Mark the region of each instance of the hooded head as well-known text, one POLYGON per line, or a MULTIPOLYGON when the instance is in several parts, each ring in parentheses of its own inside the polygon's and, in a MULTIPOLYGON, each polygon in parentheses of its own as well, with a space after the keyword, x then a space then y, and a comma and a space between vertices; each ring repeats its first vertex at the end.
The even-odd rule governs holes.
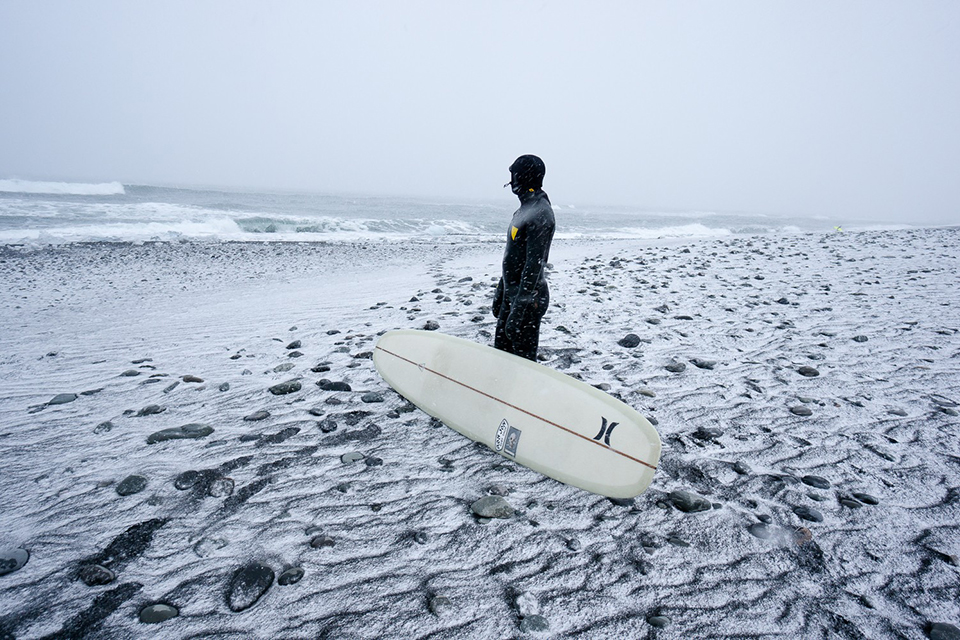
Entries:
POLYGON ((537 190, 542 188, 543 180, 545 173, 545 166, 542 160, 538 157, 534 155, 522 155, 514 161, 514 162, 509 168, 511 175, 511 190, 518 196, 526 192, 537 190))

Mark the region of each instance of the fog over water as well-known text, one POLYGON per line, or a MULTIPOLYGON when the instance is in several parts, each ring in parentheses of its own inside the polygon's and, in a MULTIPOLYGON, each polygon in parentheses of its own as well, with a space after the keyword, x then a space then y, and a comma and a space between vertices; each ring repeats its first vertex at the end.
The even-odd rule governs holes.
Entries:
POLYGON ((644 210, 753 212, 927 224, 960 224, 960 6, 955 2, 736 2, 724 3, 658 2, 442 2, 268 3, 238 2, 3 2, 0 8, 0 179, 97 182, 437 197, 510 203, 506 168, 516 155, 535 152, 547 162, 546 188, 556 203, 627 205, 644 210))

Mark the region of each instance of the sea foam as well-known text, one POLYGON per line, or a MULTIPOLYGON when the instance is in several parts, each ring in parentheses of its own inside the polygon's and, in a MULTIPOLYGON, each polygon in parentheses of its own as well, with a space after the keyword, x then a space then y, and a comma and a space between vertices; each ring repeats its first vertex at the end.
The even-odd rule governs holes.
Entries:
POLYGON ((116 195, 122 195, 126 193, 124 187, 120 182, 100 183, 77 183, 32 181, 16 179, 2 179, 0 183, 0 192, 15 193, 45 194, 62 195, 89 195, 93 196, 116 195))

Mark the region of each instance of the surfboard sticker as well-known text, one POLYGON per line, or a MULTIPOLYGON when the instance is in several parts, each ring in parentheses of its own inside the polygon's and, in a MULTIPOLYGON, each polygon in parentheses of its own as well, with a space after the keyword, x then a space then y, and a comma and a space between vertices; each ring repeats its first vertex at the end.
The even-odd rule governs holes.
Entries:
POLYGON ((502 450, 505 442, 507 430, 511 427, 506 419, 503 419, 498 427, 495 438, 495 450, 499 452, 502 450))
POLYGON ((516 457, 518 447, 521 434, 521 431, 511 426, 506 437, 506 442, 504 446, 504 452, 512 457, 516 457))

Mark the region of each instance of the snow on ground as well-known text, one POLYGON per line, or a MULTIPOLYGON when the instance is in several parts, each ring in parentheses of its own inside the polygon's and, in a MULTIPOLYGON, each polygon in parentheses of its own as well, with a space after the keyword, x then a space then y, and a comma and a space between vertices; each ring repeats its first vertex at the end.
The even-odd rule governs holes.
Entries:
POLYGON ((489 344, 494 325, 489 309, 501 248, 498 244, 100 243, 0 250, 0 560, 29 551, 26 565, 0 577, 0 638, 77 637, 116 638, 591 637, 923 638, 960 624, 960 417, 960 317, 957 312, 960 229, 919 229, 875 232, 721 238, 668 244, 558 240, 552 256, 551 298, 541 340, 544 364, 606 389, 655 420, 665 446, 652 488, 626 505, 556 483, 480 447, 412 408, 378 378, 369 355, 380 332, 437 322, 440 331, 489 344), (470 503, 494 492, 518 510, 511 519, 484 522, 471 514, 470 503), (214 428, 206 437, 147 443, 152 433, 196 423, 214 428), (176 607, 179 616, 154 624, 140 622, 141 610, 156 603, 176 607), (703 496, 712 509, 684 513, 680 491, 703 496), (276 396, 267 389, 294 379, 301 390, 276 396), (351 391, 324 391, 320 380, 347 383, 351 391), (635 348, 617 344, 631 332, 641 340, 635 348))

